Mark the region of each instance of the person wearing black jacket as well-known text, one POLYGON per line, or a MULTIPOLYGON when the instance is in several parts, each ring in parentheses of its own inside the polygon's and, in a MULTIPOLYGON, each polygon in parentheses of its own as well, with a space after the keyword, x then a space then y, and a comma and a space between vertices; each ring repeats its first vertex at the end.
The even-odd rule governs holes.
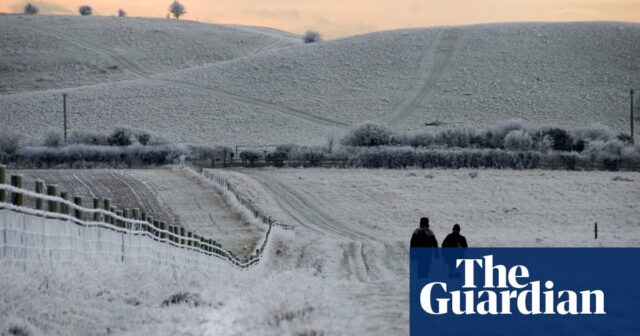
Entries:
POLYGON ((429 220, 426 216, 420 219, 420 227, 413 231, 410 243, 411 250, 418 249, 411 253, 411 261, 415 268, 418 278, 428 278, 433 257, 438 258, 438 242, 433 232, 429 228, 429 220))
POLYGON ((419 248, 424 247, 437 248, 438 246, 437 240, 433 232, 429 228, 429 219, 426 217, 422 217, 420 220, 420 227, 414 230, 413 234, 411 238, 410 247, 413 248, 419 248))
POLYGON ((466 248, 468 247, 466 239, 464 236, 460 235, 460 225, 458 224, 453 225, 452 233, 448 234, 442 244, 442 248, 466 248))
POLYGON ((444 260, 446 265, 449 270, 449 278, 461 278, 461 275, 459 271, 456 267, 456 260, 464 258, 465 254, 465 250, 468 246, 465 236, 460 235, 460 225, 458 224, 453 225, 452 233, 448 234, 442 243, 442 252, 444 260))

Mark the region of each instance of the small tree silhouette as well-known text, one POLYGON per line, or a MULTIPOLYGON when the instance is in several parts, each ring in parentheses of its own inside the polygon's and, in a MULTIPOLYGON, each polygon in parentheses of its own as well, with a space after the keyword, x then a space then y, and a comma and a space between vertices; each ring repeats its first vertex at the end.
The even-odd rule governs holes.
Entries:
POLYGON ((91 7, 87 5, 84 5, 79 7, 79 13, 83 16, 88 16, 92 15, 92 7, 91 7))
POLYGON ((120 8, 117 13, 118 15, 118 17, 126 17, 126 11, 125 13, 124 9, 120 8))
POLYGON ((169 12, 177 19, 178 19, 185 14, 186 14, 186 10, 185 6, 181 4, 178 0, 174 0, 174 1, 169 7, 169 12))
POLYGON ((322 40, 320 32, 308 30, 303 36, 303 39, 304 43, 313 43, 318 42, 322 40))
POLYGON ((27 3, 24 8, 24 14, 30 15, 34 15, 38 13, 39 12, 39 8, 31 3, 27 3))

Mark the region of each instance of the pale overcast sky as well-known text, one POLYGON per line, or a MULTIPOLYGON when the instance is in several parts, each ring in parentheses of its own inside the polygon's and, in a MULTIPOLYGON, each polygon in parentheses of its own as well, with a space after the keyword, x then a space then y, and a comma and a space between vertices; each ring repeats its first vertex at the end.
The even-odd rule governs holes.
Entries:
MULTIPOLYGON (((273 27, 299 34, 308 29, 318 30, 328 39, 375 31, 403 28, 495 22, 532 21, 587 21, 598 20, 640 22, 640 0, 226 0, 182 0, 188 11, 184 19, 218 23, 230 23, 273 27)), ((170 0, 33 0, 41 8, 41 14, 77 14, 77 8, 81 5, 91 5, 96 15, 114 15, 119 7, 125 9, 130 16, 165 17, 170 0)), ((20 12, 26 1, 10 0, 0 0, 0 12, 20 12)))

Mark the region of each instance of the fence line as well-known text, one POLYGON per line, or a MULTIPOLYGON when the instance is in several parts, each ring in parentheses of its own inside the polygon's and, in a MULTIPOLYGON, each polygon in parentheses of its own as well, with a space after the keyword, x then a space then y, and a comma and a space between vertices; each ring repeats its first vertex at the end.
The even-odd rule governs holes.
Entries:
POLYGON ((23 175, 12 175, 10 179, 11 184, 6 184, 6 167, 0 164, 0 208, 29 215, 53 219, 63 220, 87 228, 96 227, 113 231, 124 235, 143 236, 171 247, 185 249, 209 256, 214 256, 229 262, 239 268, 246 269, 254 265, 260 260, 265 248, 273 226, 279 226, 286 229, 290 228, 280 224, 256 210, 252 205, 239 197, 236 192, 232 190, 227 182, 214 177, 212 173, 202 174, 205 178, 218 183, 232 192, 240 204, 244 206, 257 218, 269 226, 262 243, 255 253, 244 257, 238 257, 233 252, 223 249, 221 244, 212 239, 199 236, 181 227, 169 225, 162 221, 154 220, 153 216, 137 209, 117 209, 111 206, 110 199, 98 198, 93 198, 93 208, 83 207, 83 197, 69 197, 68 193, 62 192, 58 195, 57 185, 46 186, 40 179, 36 184, 36 193, 22 188, 23 182, 23 175), (36 208, 32 209, 25 206, 25 197, 34 199, 36 208), (46 190, 47 194, 42 193, 46 190))
MULTIPOLYGON (((292 230, 294 227, 275 221, 272 217, 265 215, 259 210, 250 202, 243 198, 237 190, 226 179, 219 176, 215 174, 212 170, 208 169, 202 169, 200 175, 206 179, 214 182, 231 193, 237 201, 239 203, 249 210, 254 216, 259 219, 265 224, 272 226, 276 226, 281 228, 285 230, 292 230)), ((195 168, 188 168, 195 172, 195 168)))

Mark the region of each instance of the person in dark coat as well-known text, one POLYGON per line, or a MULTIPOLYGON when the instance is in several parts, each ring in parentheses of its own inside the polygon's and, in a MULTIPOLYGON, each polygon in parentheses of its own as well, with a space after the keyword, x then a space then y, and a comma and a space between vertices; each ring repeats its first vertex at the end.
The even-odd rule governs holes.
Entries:
POLYGON ((468 247, 466 239, 464 236, 460 235, 460 225, 458 224, 453 225, 452 233, 448 234, 442 244, 442 248, 466 248, 468 247))
POLYGON ((429 219, 426 217, 422 217, 420 220, 420 227, 414 230, 413 234, 411 238, 410 246, 411 248, 426 247, 437 248, 438 246, 437 240, 433 232, 429 228, 429 219))
POLYGON ((456 260, 465 258, 465 250, 468 246, 465 236, 460 235, 460 225, 458 224, 453 225, 452 233, 448 234, 442 243, 443 251, 442 250, 443 257, 449 271, 449 278, 461 278, 461 274, 456 267, 456 260))
POLYGON ((434 253, 436 258, 438 257, 438 249, 437 251, 438 244, 437 240, 433 232, 429 228, 429 219, 425 217, 420 219, 420 227, 415 230, 414 231, 411 238, 410 245, 411 249, 417 248, 421 251, 415 251, 411 254, 412 258, 411 262, 415 264, 418 278, 428 278, 434 253), (420 260, 413 256, 417 256, 418 254, 421 256, 420 260))

